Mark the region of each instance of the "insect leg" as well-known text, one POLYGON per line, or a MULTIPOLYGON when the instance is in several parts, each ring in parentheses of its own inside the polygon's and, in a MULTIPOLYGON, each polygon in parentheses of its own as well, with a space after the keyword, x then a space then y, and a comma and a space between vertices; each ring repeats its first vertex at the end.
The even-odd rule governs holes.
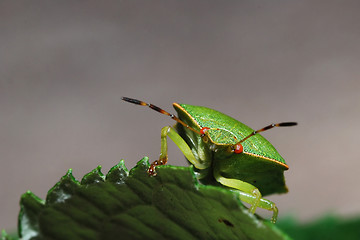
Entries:
POLYGON ((273 211, 273 215, 271 220, 274 224, 275 223, 277 219, 278 210, 274 203, 266 199, 263 199, 261 194, 259 190, 254 186, 246 182, 236 179, 224 178, 226 177, 221 176, 219 172, 215 170, 214 171, 214 176, 217 181, 223 185, 239 190, 240 198, 240 200, 250 204, 251 206, 249 210, 251 213, 255 213, 257 207, 258 207, 272 211, 273 211))
POLYGON ((217 181, 223 185, 239 190, 242 192, 246 193, 248 195, 252 196, 248 203, 251 204, 250 211, 250 212, 254 213, 259 204, 261 197, 262 197, 260 191, 254 186, 246 182, 236 179, 234 179, 226 178, 220 175, 217 170, 214 170, 214 176, 217 181))
MULTIPOLYGON (((271 217, 271 222, 274 223, 277 221, 278 211, 278 209, 274 203, 267 199, 261 198, 259 202, 257 207, 268 210, 273 212, 272 219, 271 217)), ((250 194, 243 192, 239 191, 240 196, 240 200, 241 200, 247 203, 252 204, 256 197, 250 194)), ((251 207, 250 210, 251 212, 251 207)))
POLYGON ((204 169, 208 167, 208 165, 203 163, 202 163, 196 159, 193 153, 190 148, 180 135, 171 127, 169 126, 165 126, 167 127, 162 128, 161 135, 161 151, 160 155, 159 160, 154 161, 150 166, 148 170, 149 174, 152 175, 156 175, 155 168, 156 166, 160 165, 164 165, 167 163, 168 157, 167 150, 168 152, 167 143, 167 137, 168 135, 172 141, 176 144, 188 160, 198 169, 204 169))

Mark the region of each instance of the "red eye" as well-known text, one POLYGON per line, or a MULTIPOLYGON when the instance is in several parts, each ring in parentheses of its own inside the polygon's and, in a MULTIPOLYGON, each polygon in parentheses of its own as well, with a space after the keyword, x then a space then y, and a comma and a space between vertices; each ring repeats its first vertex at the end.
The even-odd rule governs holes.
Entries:
POLYGON ((243 146, 239 143, 235 145, 234 146, 234 152, 238 154, 243 152, 243 146))
POLYGON ((201 128, 200 133, 202 135, 204 135, 206 131, 210 129, 211 128, 206 127, 202 127, 204 128, 201 128))

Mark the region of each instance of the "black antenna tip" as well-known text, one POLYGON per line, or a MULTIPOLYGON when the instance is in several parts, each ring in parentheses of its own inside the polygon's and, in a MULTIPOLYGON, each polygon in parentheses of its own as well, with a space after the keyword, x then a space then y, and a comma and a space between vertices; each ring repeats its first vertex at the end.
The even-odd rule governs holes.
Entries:
POLYGON ((284 127, 295 126, 299 124, 296 122, 282 122, 284 123, 279 123, 278 126, 280 127, 284 127))
POLYGON ((131 99, 126 97, 121 97, 121 99, 125 101, 129 101, 131 99))
POLYGON ((121 99, 127 102, 128 102, 139 105, 145 105, 147 104, 139 100, 125 97, 121 97, 121 99))

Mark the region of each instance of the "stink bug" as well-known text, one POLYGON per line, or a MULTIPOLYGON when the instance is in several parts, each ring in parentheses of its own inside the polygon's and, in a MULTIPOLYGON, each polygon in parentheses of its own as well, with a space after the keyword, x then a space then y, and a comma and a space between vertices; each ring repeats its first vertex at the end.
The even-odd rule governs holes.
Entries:
POLYGON ((177 122, 174 127, 167 126, 161 129, 161 153, 159 159, 153 162, 148 169, 149 175, 156 175, 155 166, 166 164, 168 160, 167 151, 167 136, 169 136, 180 149, 187 159, 196 169, 199 173, 199 180, 208 181, 214 180, 222 185, 226 186, 239 191, 241 200, 251 205, 249 211, 254 214, 257 207, 269 210, 273 212, 271 220, 274 224, 277 219, 278 209, 274 203, 261 197, 263 196, 275 193, 284 193, 288 191, 285 183, 284 172, 288 167, 284 160, 279 154, 270 142, 258 133, 268 130, 275 127, 285 127, 297 125, 297 122, 286 122, 269 125, 256 131, 242 123, 224 114, 209 108, 184 104, 173 103, 173 106, 178 113, 178 117, 152 104, 147 103, 134 99, 122 97, 122 100, 138 105, 147 106, 156 111, 169 116, 177 122))

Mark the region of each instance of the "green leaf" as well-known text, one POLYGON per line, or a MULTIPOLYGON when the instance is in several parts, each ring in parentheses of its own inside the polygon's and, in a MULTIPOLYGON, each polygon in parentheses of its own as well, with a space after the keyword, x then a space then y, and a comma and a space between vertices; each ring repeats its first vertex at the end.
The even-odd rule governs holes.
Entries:
POLYGON ((288 239, 288 237, 268 221, 264 221, 249 213, 239 200, 239 195, 235 192, 217 186, 203 185, 198 183, 192 167, 177 167, 168 165, 157 167, 157 176, 151 178, 147 172, 149 165, 148 159, 144 158, 129 172, 122 161, 111 169, 106 176, 102 175, 100 166, 84 176, 81 182, 76 181, 70 169, 64 177, 49 191, 45 202, 29 192, 25 193, 21 199, 21 210, 19 216, 19 234, 22 239, 270 239, 288 239))
POLYGON ((338 216, 329 215, 314 221, 305 223, 300 223, 291 217, 286 218, 278 222, 277 226, 287 233, 292 237, 297 240, 318 239, 336 240, 341 239, 341 240, 354 239, 360 239, 360 216, 345 219, 338 216))
POLYGON ((1 233, 1 240, 18 240, 19 238, 16 233, 11 234, 7 234, 5 230, 2 230, 1 233))

